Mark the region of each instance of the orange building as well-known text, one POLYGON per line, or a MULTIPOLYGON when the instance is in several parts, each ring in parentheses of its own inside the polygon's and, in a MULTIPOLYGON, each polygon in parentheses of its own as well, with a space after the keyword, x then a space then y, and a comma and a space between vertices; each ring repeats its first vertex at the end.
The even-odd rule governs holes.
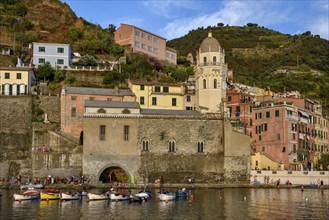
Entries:
POLYGON ((122 24, 115 32, 115 42, 120 45, 125 46, 132 50, 132 52, 137 53, 141 53, 146 54, 152 57, 154 57, 160 60, 165 60, 171 63, 176 65, 177 61, 177 55, 175 50, 170 48, 166 47, 166 39, 160 36, 154 34, 150 32, 134 26, 127 24, 122 24))

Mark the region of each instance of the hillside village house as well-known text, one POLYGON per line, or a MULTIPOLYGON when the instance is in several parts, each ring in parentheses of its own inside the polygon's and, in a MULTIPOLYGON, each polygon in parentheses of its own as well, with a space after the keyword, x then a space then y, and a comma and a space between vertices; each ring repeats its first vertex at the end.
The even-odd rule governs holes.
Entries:
POLYGON ((184 105, 184 101, 185 87, 184 85, 164 83, 159 83, 139 82, 130 80, 128 84, 130 89, 136 96, 136 101, 138 101, 141 108, 154 109, 164 109, 183 110, 185 109, 184 105))
POLYGON ((46 64, 44 63, 49 62, 52 67, 56 68, 56 66, 65 67, 66 65, 66 67, 70 66, 71 62, 71 53, 72 55, 71 47, 69 44, 47 43, 34 42, 32 43, 33 51, 33 57, 32 61, 33 65, 37 65, 35 66, 46 64))
POLYGON ((160 60, 165 60, 171 63, 176 65, 177 61, 177 54, 175 50, 167 47, 166 44, 166 39, 162 37, 132 25, 126 24, 122 24, 115 32, 115 42, 120 45, 124 46, 130 51, 134 53, 141 53, 149 55, 150 57, 154 57, 160 60))
POLYGON ((0 67, 0 82, 1 90, 0 90, 2 95, 22 95, 31 94, 32 90, 32 86, 36 83, 36 79, 34 70, 33 68, 15 67, 0 67))
POLYGON ((93 88, 73 87, 66 87, 62 89, 61 96, 61 132, 80 142, 81 145, 83 138, 83 123, 82 121, 85 110, 85 100, 98 100, 118 102, 135 101, 135 96, 130 90, 114 89, 93 88))

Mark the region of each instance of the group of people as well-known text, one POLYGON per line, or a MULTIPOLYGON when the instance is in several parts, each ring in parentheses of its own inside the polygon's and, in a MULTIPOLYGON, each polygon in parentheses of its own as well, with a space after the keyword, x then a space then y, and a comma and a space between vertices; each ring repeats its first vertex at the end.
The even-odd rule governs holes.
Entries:
POLYGON ((324 182, 321 178, 321 180, 319 179, 318 178, 317 183, 319 189, 323 188, 324 182))
POLYGON ((41 184, 45 185, 54 184, 63 184, 80 185, 84 184, 89 181, 83 176, 73 176, 65 178, 56 178, 51 175, 46 176, 48 177, 40 178, 35 178, 31 179, 30 177, 26 177, 23 181, 21 175, 16 175, 18 176, 13 176, 10 178, 1 178, 0 180, 0 184, 2 184, 18 185, 18 186, 26 184, 41 184))

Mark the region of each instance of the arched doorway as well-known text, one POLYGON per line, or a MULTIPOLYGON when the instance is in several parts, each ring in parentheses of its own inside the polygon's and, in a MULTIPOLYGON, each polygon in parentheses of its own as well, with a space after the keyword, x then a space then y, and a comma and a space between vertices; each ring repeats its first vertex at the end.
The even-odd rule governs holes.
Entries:
POLYGON ((106 168, 101 174, 98 180, 103 182, 101 183, 123 182, 128 182, 129 178, 129 175, 127 175, 126 171, 123 169, 117 166, 113 166, 106 168))

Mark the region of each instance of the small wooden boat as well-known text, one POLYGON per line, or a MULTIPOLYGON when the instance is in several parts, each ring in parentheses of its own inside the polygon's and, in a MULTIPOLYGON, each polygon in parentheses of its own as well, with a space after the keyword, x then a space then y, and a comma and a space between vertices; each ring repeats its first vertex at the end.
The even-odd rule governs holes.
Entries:
POLYGON ((29 194, 31 195, 20 194, 14 193, 13 196, 14 200, 17 201, 30 200, 39 199, 39 193, 37 194, 29 194))
POLYGON ((158 195, 158 199, 161 201, 165 201, 174 200, 176 197, 175 193, 167 192, 163 192, 158 195))
POLYGON ((40 192, 38 190, 34 189, 29 189, 25 191, 24 190, 23 195, 39 195, 40 192))
POLYGON ((81 196, 79 195, 72 195, 68 193, 60 193, 60 199, 63 200, 77 200, 81 199, 81 196))
POLYGON ((110 199, 110 198, 109 194, 98 194, 90 193, 90 191, 87 195, 88 199, 91 200, 106 200, 110 199))
POLYGON ((130 198, 130 195, 121 194, 117 193, 111 193, 110 196, 111 201, 119 201, 130 200, 131 196, 130 198))
POLYGON ((175 194, 176 194, 176 197, 180 197, 180 198, 184 197, 188 197, 188 193, 184 187, 183 189, 179 190, 177 190, 175 194))
POLYGON ((43 200, 56 200, 60 199, 60 195, 59 194, 55 194, 43 193, 40 192, 40 199, 43 200))

